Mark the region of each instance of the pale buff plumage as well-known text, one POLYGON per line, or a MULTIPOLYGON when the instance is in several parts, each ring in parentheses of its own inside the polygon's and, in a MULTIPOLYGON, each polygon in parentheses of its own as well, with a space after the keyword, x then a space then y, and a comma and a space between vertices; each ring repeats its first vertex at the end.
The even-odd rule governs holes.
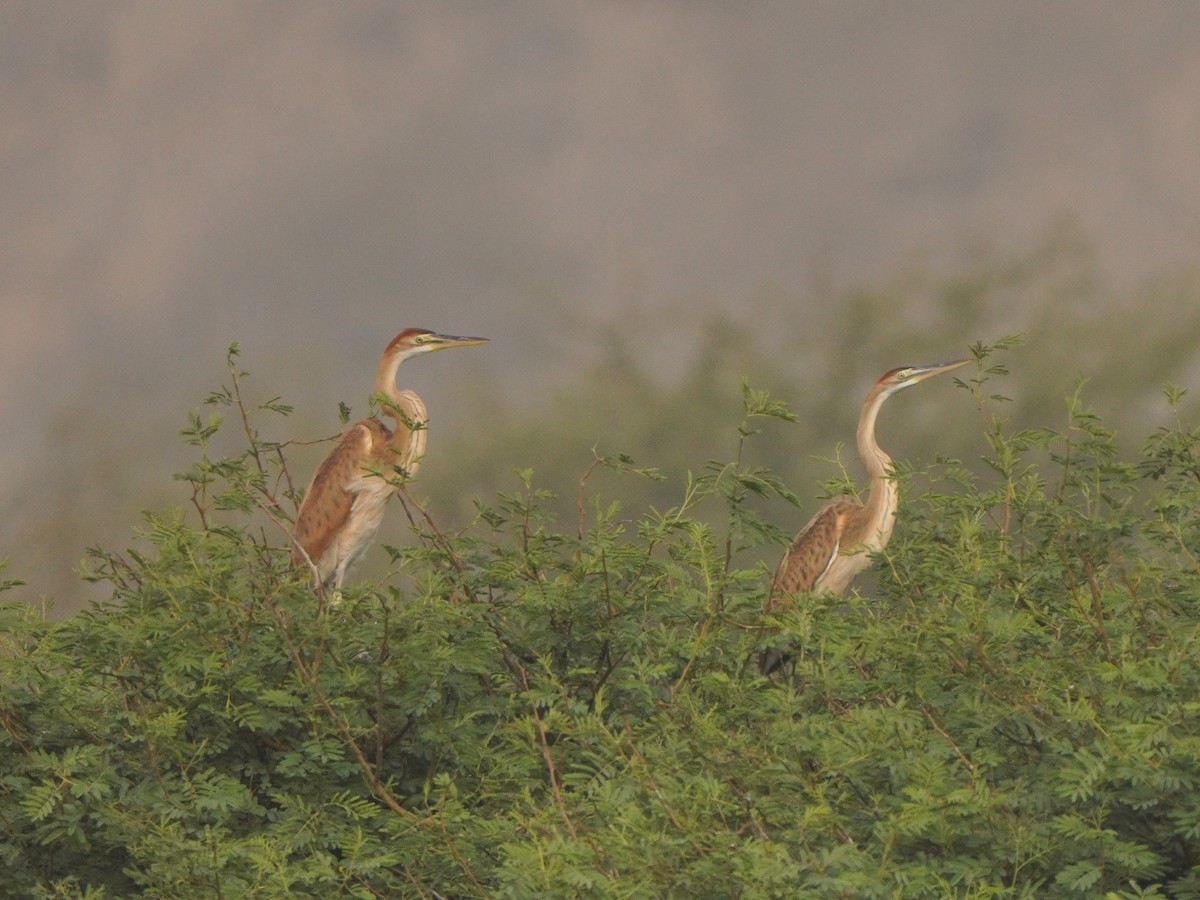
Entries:
POLYGON ((485 338, 445 336, 424 329, 410 328, 399 333, 388 345, 379 363, 374 390, 384 413, 394 421, 391 429, 377 418, 366 418, 350 426, 316 469, 299 510, 294 527, 291 557, 293 564, 314 570, 315 580, 325 588, 340 588, 348 568, 362 556, 380 527, 386 503, 394 492, 397 478, 406 479, 414 476, 426 451, 427 409, 419 396, 410 390, 397 390, 395 382, 400 364, 409 357, 437 350, 485 343, 485 338))
MULTIPOLYGON (((879 410, 888 397, 927 378, 964 366, 968 359, 948 363, 893 369, 882 376, 869 391, 863 405, 857 430, 857 451, 870 479, 870 490, 865 504, 848 495, 832 498, 797 534, 775 572, 767 602, 767 612, 776 611, 795 594, 807 591, 823 590, 839 595, 845 592, 855 577, 869 565, 871 556, 886 547, 892 533, 899 498, 890 458, 875 441, 875 425, 879 410)), ((776 650, 768 650, 760 658, 760 670, 767 675, 782 663, 784 656, 776 650)))

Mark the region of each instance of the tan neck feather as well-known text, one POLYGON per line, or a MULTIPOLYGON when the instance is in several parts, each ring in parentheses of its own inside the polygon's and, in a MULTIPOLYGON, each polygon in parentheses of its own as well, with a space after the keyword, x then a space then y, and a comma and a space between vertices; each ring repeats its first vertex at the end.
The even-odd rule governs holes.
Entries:
POLYGON ((420 459, 425 453, 427 412, 425 405, 419 396, 411 390, 398 390, 395 383, 399 367, 406 357, 402 354, 393 354, 382 358, 376 377, 375 392, 387 399, 388 403, 384 404, 383 412, 395 421, 391 446, 398 456, 397 463, 408 469, 414 475, 420 459))
POLYGON ((860 458, 870 478, 870 491, 865 507, 861 532, 856 537, 858 541, 874 545, 887 540, 891 533, 894 517, 898 504, 898 490, 892 475, 892 461, 875 440, 875 426, 878 413, 888 395, 882 388, 875 388, 868 396, 861 413, 857 433, 857 447, 860 458))

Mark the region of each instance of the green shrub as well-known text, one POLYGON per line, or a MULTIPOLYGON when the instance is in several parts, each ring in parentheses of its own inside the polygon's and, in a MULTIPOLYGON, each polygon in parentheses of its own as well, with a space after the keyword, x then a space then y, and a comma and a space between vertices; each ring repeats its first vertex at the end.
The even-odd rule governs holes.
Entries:
POLYGON ((764 622, 767 568, 740 561, 785 538, 759 516, 765 503, 796 500, 773 475, 751 463, 756 422, 793 417, 767 395, 744 388, 745 419, 729 426, 733 460, 710 464, 680 487, 678 506, 632 512, 588 488, 599 467, 632 479, 658 475, 620 456, 596 460, 578 481, 579 522, 557 522, 532 471, 521 472, 523 489, 480 504, 471 527, 448 533, 404 490, 414 540, 389 553, 390 577, 324 598, 286 564, 286 536, 295 494, 284 448, 259 439, 256 419, 288 411, 276 401, 249 410, 241 399, 239 370, 186 432, 200 457, 185 476, 193 512, 148 515, 149 552, 95 552, 93 577, 112 583, 112 599, 59 624, 14 601, 0 607, 0 859, 7 892, 26 897, 648 897, 1197 896, 1200 888, 1200 434, 1176 423, 1153 434, 1139 459, 1122 461, 1100 419, 1072 397, 1068 430, 1011 432, 991 387, 999 345, 975 347, 979 372, 956 394, 964 415, 981 417, 980 467, 948 459, 900 470, 905 499, 893 541, 877 562, 872 588, 840 598, 813 595, 764 622), (798 648, 783 677, 761 679, 752 661, 781 630, 798 648), (227 407, 248 439, 241 454, 221 459, 211 449, 227 407))

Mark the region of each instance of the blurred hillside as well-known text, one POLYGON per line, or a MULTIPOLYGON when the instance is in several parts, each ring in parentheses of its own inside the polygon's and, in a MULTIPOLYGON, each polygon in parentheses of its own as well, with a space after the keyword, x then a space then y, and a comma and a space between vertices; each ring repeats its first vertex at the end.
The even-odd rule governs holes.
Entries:
MULTIPOLYGON (((135 2, 67 7, 21 0, 0 7, 0 303, 6 327, 0 331, 0 553, 30 588, 69 607, 88 594, 70 572, 89 543, 121 544, 139 509, 180 501, 169 476, 189 460, 174 437, 186 412, 223 378, 224 347, 238 340, 254 386, 297 405, 281 439, 330 434, 340 399, 362 411, 379 350, 408 324, 493 337, 479 352, 418 362, 403 373, 434 410, 434 439, 423 485, 436 505, 467 518, 471 490, 490 490, 518 465, 577 476, 596 445, 672 470, 699 465, 731 438, 740 376, 774 389, 813 425, 788 429, 767 452, 800 487, 826 476, 811 461, 849 438, 858 401, 872 378, 893 364, 961 354, 969 342, 1021 330, 1031 339, 1013 358, 1021 415, 1054 415, 1078 372, 1109 421, 1152 422, 1161 380, 1187 384, 1199 374, 1186 340, 1195 304, 1195 248, 1200 242, 1199 8, 1181 4, 918 3, 899 5, 766 2, 743 8, 688 4, 449 4, 216 2, 183 6, 135 2)), ((944 384, 905 401, 882 426, 899 453, 929 454, 926 423, 944 440, 961 400, 944 384)))

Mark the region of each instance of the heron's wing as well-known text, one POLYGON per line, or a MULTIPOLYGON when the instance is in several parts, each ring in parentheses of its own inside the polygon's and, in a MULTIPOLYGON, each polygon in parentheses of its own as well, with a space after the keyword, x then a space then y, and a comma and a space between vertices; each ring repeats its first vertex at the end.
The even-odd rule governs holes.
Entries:
POLYGON ((318 467, 308 487, 297 516, 293 532, 292 565, 318 562, 333 539, 345 525, 354 504, 357 484, 361 482, 364 468, 373 462, 373 452, 385 444, 390 433, 378 420, 365 419, 347 429, 318 467))
POLYGON ((773 580, 768 608, 773 607, 778 597, 814 589, 836 559, 841 539, 846 514, 861 508, 861 503, 853 497, 843 495, 830 500, 804 527, 796 536, 780 562, 773 580))

